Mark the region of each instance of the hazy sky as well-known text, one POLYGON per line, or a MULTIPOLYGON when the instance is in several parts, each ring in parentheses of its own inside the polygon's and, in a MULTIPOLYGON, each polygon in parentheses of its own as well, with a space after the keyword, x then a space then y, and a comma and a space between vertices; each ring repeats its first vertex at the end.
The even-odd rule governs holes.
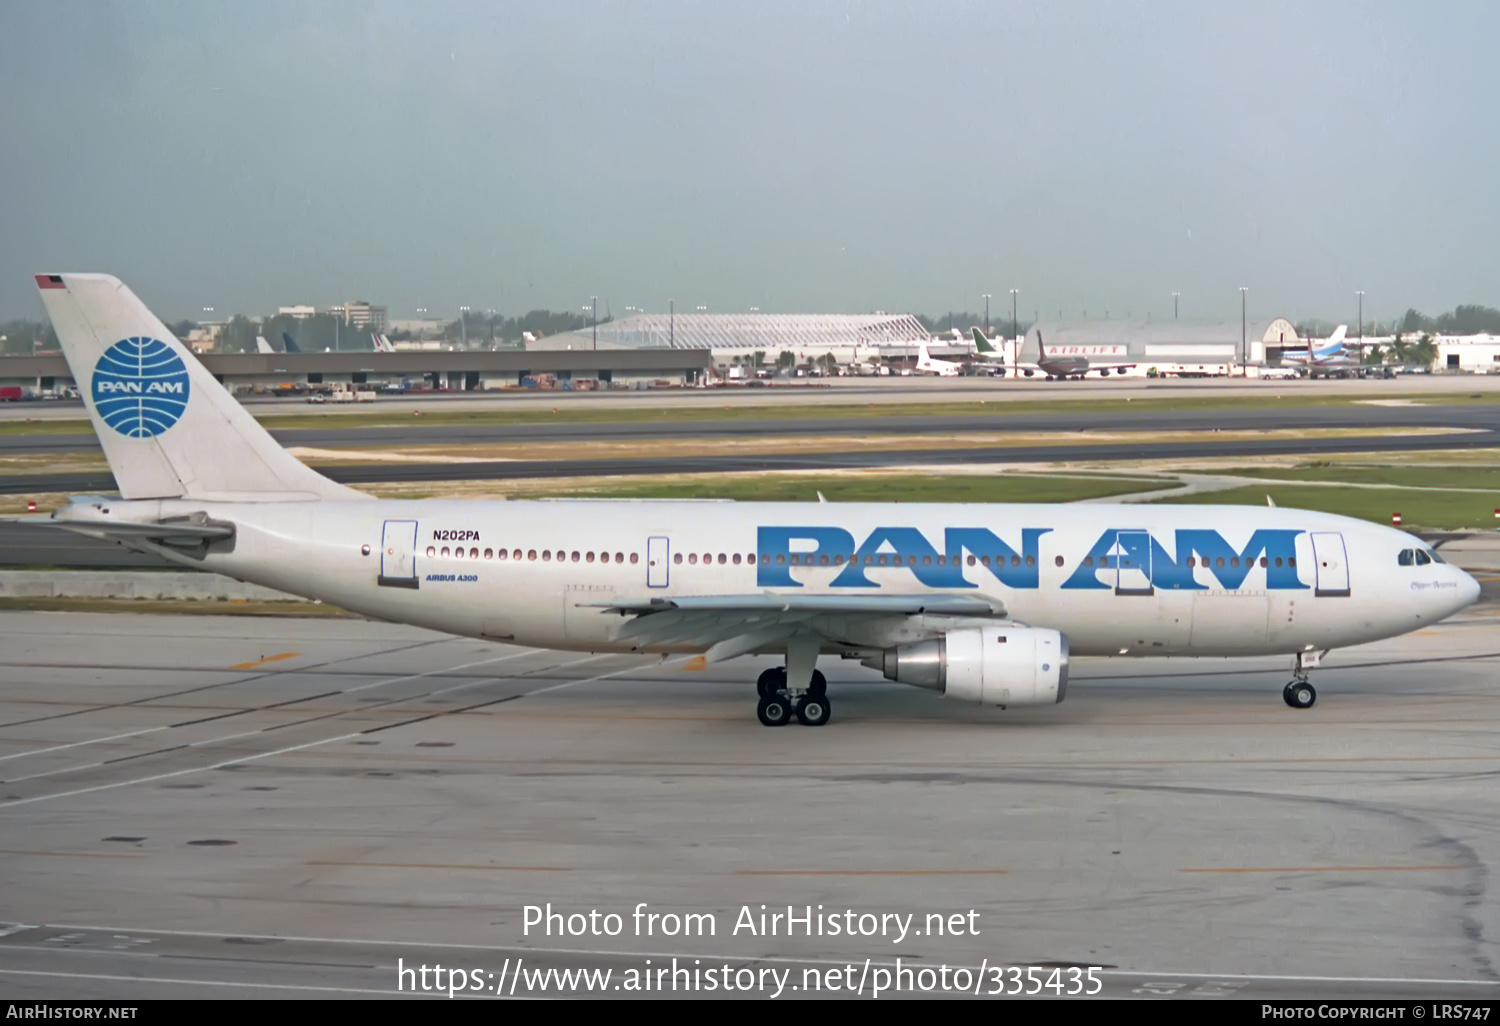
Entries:
POLYGON ((1240 285, 1250 286, 1251 314, 1354 318, 1354 289, 1366 289, 1366 315, 1393 317, 1411 304, 1432 313, 1466 301, 1500 305, 1500 61, 1494 60, 1500 5, 1489 3, 1071 3, 639 2, 181 3, 0 0, 0 316, 42 316, 30 274, 54 269, 115 272, 167 318, 365 297, 406 318, 420 305, 455 316, 457 307, 578 309, 596 292, 618 317, 625 306, 826 311, 982 309, 982 292, 1008 317, 1010 288, 1021 288, 1021 315, 1170 316, 1172 290, 1182 291, 1183 316, 1238 318, 1240 285))

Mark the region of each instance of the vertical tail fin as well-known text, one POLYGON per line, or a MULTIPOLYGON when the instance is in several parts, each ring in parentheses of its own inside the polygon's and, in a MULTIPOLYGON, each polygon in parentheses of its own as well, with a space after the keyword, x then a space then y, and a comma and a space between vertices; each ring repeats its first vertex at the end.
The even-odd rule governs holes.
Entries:
POLYGON ((288 332, 282 332, 282 338, 286 353, 293 354, 303 352, 288 332))
POLYGON ((126 286, 113 276, 98 274, 37 275, 39 291, 122 496, 127 499, 174 498, 239 501, 366 497, 331 481, 299 462, 276 442, 126 286))
POLYGON ((267 340, 261 336, 256 336, 257 354, 273 354, 276 352, 267 340))
POLYGON ((980 328, 974 326, 972 333, 977 352, 988 354, 996 351, 989 341, 984 335, 980 328))

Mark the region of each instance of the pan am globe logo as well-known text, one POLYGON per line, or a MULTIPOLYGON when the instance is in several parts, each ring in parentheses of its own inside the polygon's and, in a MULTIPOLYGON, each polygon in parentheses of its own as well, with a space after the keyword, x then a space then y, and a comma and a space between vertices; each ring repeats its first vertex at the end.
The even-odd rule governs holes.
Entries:
POLYGON ((182 417, 189 399, 189 375, 183 360, 163 342, 149 337, 130 337, 116 342, 105 351, 94 368, 91 390, 94 406, 105 423, 120 434, 133 438, 150 438, 167 431, 182 417))

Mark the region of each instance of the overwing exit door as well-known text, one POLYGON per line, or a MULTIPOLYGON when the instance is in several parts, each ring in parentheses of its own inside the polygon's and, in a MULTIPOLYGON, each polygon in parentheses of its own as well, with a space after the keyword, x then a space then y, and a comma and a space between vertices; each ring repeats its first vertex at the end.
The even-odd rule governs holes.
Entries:
POLYGON ((389 520, 384 523, 382 539, 380 570, 378 580, 379 586, 417 589, 419 585, 415 563, 418 522, 410 520, 389 520))
POLYGON ((667 587, 669 583, 670 540, 666 537, 648 537, 647 561, 648 587, 656 588, 667 587))

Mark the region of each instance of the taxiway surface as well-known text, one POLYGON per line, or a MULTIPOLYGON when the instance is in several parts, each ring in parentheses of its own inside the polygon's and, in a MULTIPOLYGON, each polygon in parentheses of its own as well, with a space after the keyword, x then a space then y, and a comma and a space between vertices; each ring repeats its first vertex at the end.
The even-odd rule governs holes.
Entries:
POLYGON ((1486 999, 1500 995, 1494 940, 1500 923, 1488 881, 1500 859, 1500 700, 1498 611, 1486 605, 1412 637, 1336 653, 1315 677, 1321 700, 1307 712, 1282 705, 1283 660, 1079 662, 1063 705, 1005 712, 958 704, 828 659, 833 719, 825 728, 763 728, 754 719, 752 682, 764 659, 693 672, 678 661, 527 650, 355 620, 0 612, 0 989, 12 997, 314 996, 394 993, 398 960, 477 970, 485 988, 512 983, 516 966, 640 970, 646 962, 794 973, 866 966, 1101 965, 1106 994, 1486 999), (977 914, 973 936, 771 937, 732 932, 742 906, 879 914, 977 914), (561 912, 619 912, 627 925, 621 937, 525 935, 523 906, 551 904, 561 912), (633 936, 629 915, 640 902, 654 913, 712 913, 713 937, 633 936))

